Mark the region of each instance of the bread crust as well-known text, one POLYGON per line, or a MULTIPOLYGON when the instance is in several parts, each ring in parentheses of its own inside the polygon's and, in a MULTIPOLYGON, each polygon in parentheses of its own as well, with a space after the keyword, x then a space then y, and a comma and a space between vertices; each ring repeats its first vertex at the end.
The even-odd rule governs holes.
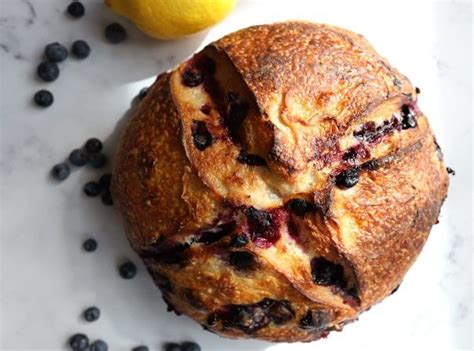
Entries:
POLYGON ((417 105, 417 96, 411 83, 376 52, 362 36, 340 28, 304 22, 285 22, 247 28, 229 35, 213 43, 171 72, 160 75, 128 125, 119 145, 112 183, 114 204, 122 216, 131 245, 141 256, 171 309, 189 316, 211 331, 226 337, 250 337, 273 341, 296 342, 318 339, 354 320, 363 312, 389 295, 397 287, 423 247, 447 194, 448 176, 428 121, 417 105))

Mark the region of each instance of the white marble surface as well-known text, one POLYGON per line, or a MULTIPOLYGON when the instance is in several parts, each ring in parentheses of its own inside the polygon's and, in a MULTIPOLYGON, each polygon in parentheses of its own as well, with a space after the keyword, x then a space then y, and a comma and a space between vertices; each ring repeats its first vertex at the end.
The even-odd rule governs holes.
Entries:
POLYGON ((156 42, 144 36, 125 20, 117 18, 98 1, 84 0, 88 14, 80 20, 70 20, 64 14, 66 0, 0 0, 1 120, 1 332, 0 350, 61 350, 71 332, 85 332, 92 338, 103 338, 109 342, 111 350, 126 350, 143 342, 158 351, 161 342, 189 339, 198 340, 204 351, 309 350, 472 350, 472 76, 471 36, 472 10, 469 2, 371 1, 242 1, 228 19, 208 32, 186 40, 169 43, 156 42), (115 265, 127 256, 139 262, 129 247, 113 210, 83 195, 80 186, 98 174, 86 169, 74 172, 64 183, 56 184, 48 178, 49 169, 92 135, 105 140, 108 153, 115 147, 115 127, 129 107, 132 97, 158 73, 172 66, 212 39, 238 28, 283 19, 306 19, 340 25, 364 34, 381 53, 421 88, 420 106, 430 119, 449 166, 456 170, 438 225, 434 227, 427 245, 397 293, 361 317, 359 321, 315 344, 278 345, 254 341, 230 341, 206 332, 188 318, 169 315, 142 264, 136 279, 129 281, 119 279, 115 265), (61 65, 61 76, 55 83, 41 83, 34 76, 45 44, 55 40, 68 45, 77 39, 86 39, 92 47, 91 57, 83 61, 69 59, 61 65), (103 26, 113 19, 126 24, 130 40, 119 46, 108 45, 102 38, 103 26), (32 95, 40 88, 51 89, 56 100, 52 108, 41 110, 31 104, 32 95), (83 308, 96 303, 104 313, 98 323, 86 324, 79 317, 83 308), (81 244, 88 235, 98 238, 99 250, 93 254, 82 253, 81 244))

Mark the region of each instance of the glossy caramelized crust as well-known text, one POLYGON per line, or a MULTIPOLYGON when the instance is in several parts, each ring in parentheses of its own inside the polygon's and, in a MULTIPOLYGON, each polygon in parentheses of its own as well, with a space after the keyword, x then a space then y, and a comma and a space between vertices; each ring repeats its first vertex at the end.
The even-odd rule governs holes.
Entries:
POLYGON ((130 243, 144 260, 170 309, 190 316, 208 330, 229 337, 250 337, 276 341, 309 341, 324 337, 332 330, 338 330, 396 289, 423 246, 447 193, 448 179, 441 153, 425 117, 417 105, 417 94, 410 82, 372 49, 362 36, 331 26, 299 22, 250 27, 229 35, 213 43, 171 72, 160 75, 130 121, 121 141, 112 183, 114 201, 123 218, 130 243))

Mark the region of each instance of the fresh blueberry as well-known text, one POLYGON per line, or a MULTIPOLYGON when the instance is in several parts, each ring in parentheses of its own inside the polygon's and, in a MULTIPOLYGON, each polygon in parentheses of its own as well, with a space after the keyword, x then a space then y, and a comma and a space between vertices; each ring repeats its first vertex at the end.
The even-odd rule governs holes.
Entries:
POLYGON ((194 342, 189 341, 181 343, 181 350, 184 351, 201 351, 201 347, 196 343, 194 342))
POLYGON ((91 181, 87 183, 86 183, 83 188, 84 193, 89 197, 94 197, 98 196, 101 192, 102 190, 98 182, 91 181))
POLYGON ((85 241, 84 240, 83 246, 84 250, 88 252, 92 252, 96 250, 97 248, 97 241, 94 239, 90 238, 85 241))
POLYGON ((141 89, 138 95, 138 99, 141 100, 148 94, 149 88, 147 87, 141 89))
POLYGON ((62 45, 56 42, 54 43, 48 44, 45 48, 45 55, 47 59, 51 62, 61 62, 65 60, 68 56, 68 52, 66 48, 62 45))
POLYGON ((238 248, 246 246, 248 242, 248 239, 246 235, 244 234, 240 234, 232 239, 231 244, 232 247, 238 248))
POLYGON ((72 45, 72 46, 71 50, 75 57, 81 59, 87 58, 89 55, 91 50, 89 46, 86 41, 80 40, 76 40, 72 45))
POLYGON ((163 349, 165 351, 182 351, 181 346, 179 344, 175 343, 165 343, 163 349))
POLYGON ((132 262, 130 261, 128 261, 120 265, 119 269, 119 273, 122 278, 125 279, 130 279, 134 278, 137 272, 137 270, 136 265, 132 262))
POLYGON ((95 138, 91 138, 87 140, 84 147, 87 152, 90 153, 97 153, 101 151, 103 146, 101 141, 99 139, 95 138))
POLYGON ((124 27, 118 23, 113 23, 108 25, 107 25, 105 29, 105 36, 108 41, 113 44, 117 44, 122 42, 126 39, 127 35, 126 31, 124 27))
POLYGON ((103 204, 107 206, 111 206, 113 205, 113 201, 111 193, 109 190, 107 190, 102 194, 101 199, 103 204))
POLYGON ((78 333, 72 336, 69 341, 69 345, 71 346, 72 350, 73 351, 84 351, 88 349, 89 345, 89 339, 86 335, 78 333))
POLYGON ((291 306, 289 302, 285 300, 279 301, 267 298, 260 302, 260 305, 264 307, 267 315, 274 324, 278 325, 282 325, 288 322, 295 317, 295 313, 291 306))
POLYGON ((99 180, 99 185, 100 185, 102 189, 109 189, 111 183, 112 175, 113 174, 107 173, 101 176, 99 180))
POLYGON ((132 350, 133 351, 149 351, 149 348, 146 346, 141 345, 141 346, 134 347, 132 350))
POLYGON ((57 64, 53 62, 43 62, 38 65, 37 69, 37 73, 38 77, 44 81, 49 82, 55 81, 58 77, 60 72, 57 64))
POLYGON ((87 163, 89 158, 87 154, 84 150, 80 149, 76 149, 72 151, 69 156, 69 160, 71 163, 72 164, 76 166, 83 166, 87 163))
POLYGON ((95 340, 90 346, 89 351, 108 351, 108 344, 102 340, 95 340))
POLYGON ((85 12, 85 10, 84 6, 81 2, 77 1, 73 1, 67 8, 67 11, 71 16, 75 18, 79 18, 83 16, 85 12))
POLYGON ((64 163, 59 163, 52 168, 51 173, 54 179, 55 178, 57 180, 61 180, 61 181, 67 178, 70 174, 70 169, 68 164, 64 163))
POLYGON ((91 308, 87 308, 83 313, 83 316, 85 320, 89 322, 93 322, 98 320, 100 316, 100 312, 99 308, 95 307, 89 307, 91 308))
POLYGON ((44 107, 48 107, 53 104, 54 100, 53 94, 50 91, 46 90, 40 90, 34 94, 34 102, 39 106, 44 107))
POLYGON ((252 269, 255 265, 255 259, 252 253, 244 251, 235 251, 237 252, 232 252, 229 257, 229 263, 234 267, 239 270, 247 270, 252 269))
POLYGON ((92 167, 97 168, 102 168, 107 162, 107 157, 102 153, 95 153, 89 155, 89 163, 92 167))
POLYGON ((352 168, 340 173, 336 176, 335 181, 336 185, 341 188, 350 188, 354 186, 358 183, 359 179, 359 170, 356 168, 352 168))

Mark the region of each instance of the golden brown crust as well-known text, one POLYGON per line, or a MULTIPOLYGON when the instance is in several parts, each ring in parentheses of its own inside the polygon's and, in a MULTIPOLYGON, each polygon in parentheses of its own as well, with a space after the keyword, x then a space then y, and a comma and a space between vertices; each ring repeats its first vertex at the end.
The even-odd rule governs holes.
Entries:
POLYGON ((448 185, 447 173, 438 152, 427 120, 416 104, 416 95, 410 82, 377 54, 362 36, 331 26, 299 22, 288 22, 247 28, 222 38, 170 73, 160 76, 127 127, 119 149, 112 185, 114 200, 123 217, 130 242, 142 257, 170 307, 193 318, 207 329, 227 337, 253 337, 273 341, 309 341, 317 339, 353 320, 361 313, 390 294, 415 260, 438 216, 448 185))

